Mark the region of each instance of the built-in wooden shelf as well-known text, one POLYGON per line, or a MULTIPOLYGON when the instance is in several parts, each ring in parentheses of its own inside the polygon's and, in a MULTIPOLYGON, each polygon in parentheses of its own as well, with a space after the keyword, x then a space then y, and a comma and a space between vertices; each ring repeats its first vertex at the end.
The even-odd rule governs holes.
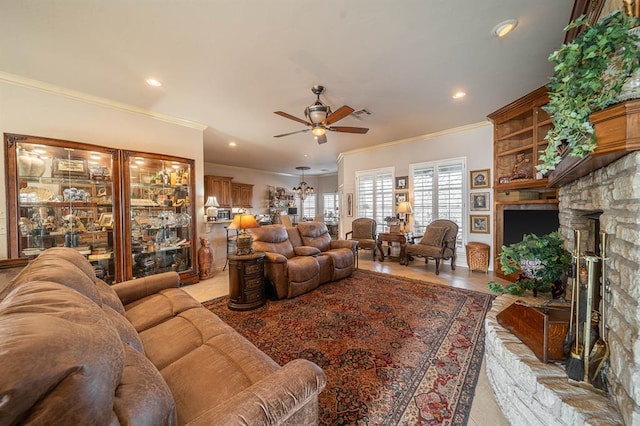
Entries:
POLYGON ((559 187, 582 177, 613 162, 629 153, 640 149, 640 100, 631 100, 592 114, 590 118, 594 125, 597 144, 595 151, 586 157, 579 158, 568 155, 557 165, 555 170, 549 173, 548 179, 550 187, 559 187))

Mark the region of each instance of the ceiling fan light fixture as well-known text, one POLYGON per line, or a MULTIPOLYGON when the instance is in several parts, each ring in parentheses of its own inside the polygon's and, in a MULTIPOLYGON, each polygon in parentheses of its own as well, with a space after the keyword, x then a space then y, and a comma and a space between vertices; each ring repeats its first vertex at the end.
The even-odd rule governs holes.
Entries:
POLYGON ((312 132, 316 137, 324 135, 326 131, 324 127, 320 125, 314 125, 312 131, 312 132))
POLYGON ((518 23, 517 19, 510 19, 502 22, 496 25, 492 30, 492 34, 500 38, 505 36, 517 27, 518 23))
POLYGON ((330 113, 330 107, 326 105, 317 103, 310 106, 305 110, 305 114, 310 122, 313 124, 320 124, 324 122, 330 113))

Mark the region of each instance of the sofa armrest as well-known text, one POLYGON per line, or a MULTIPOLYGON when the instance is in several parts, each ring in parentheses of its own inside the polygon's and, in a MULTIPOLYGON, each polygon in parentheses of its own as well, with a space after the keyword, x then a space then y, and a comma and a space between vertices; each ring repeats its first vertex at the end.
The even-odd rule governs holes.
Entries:
POLYGON ((271 263, 286 263, 287 261, 287 257, 281 254, 272 252, 265 252, 265 261, 271 263))
POLYGON ((342 248, 346 248, 351 250, 355 253, 358 242, 354 240, 331 240, 330 245, 330 249, 342 248))
MULTIPOLYGON (((283 367, 256 383, 240 392, 225 402, 206 411, 188 424, 194 426, 220 424, 272 425, 281 424, 312 400, 317 398, 326 385, 326 377, 322 369, 310 361, 302 359, 297 359, 288 363, 283 367)), ((316 424, 318 419, 312 419, 316 424)))
POLYGON ((299 247, 294 247, 294 252, 296 256, 310 256, 317 255, 321 253, 320 249, 310 246, 297 246, 299 247))
POLYGON ((156 293, 164 289, 171 288, 178 288, 180 284, 180 278, 178 273, 172 271, 126 281, 112 285, 111 287, 116 293, 124 305, 128 304, 135 301, 156 293))

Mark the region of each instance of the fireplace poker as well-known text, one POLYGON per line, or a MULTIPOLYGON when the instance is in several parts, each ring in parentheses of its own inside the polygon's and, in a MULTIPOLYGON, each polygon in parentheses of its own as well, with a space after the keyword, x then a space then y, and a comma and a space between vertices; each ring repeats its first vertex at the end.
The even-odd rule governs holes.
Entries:
POLYGON ((590 360, 589 372, 591 382, 594 382, 601 370, 603 365, 609 357, 610 351, 607 341, 604 338, 606 331, 606 320, 605 313, 608 308, 605 294, 606 292, 606 271, 605 262, 608 260, 606 256, 606 240, 607 234, 601 231, 600 238, 600 258, 602 262, 601 269, 601 275, 600 292, 602 304, 600 318, 600 328, 599 337, 593 347, 589 356, 590 360))
POLYGON ((570 321, 570 336, 567 340, 573 344, 565 365, 566 372, 569 379, 578 381, 583 379, 584 373, 584 366, 582 358, 583 349, 579 342, 579 314, 580 296, 578 272, 580 267, 580 253, 581 231, 574 229, 574 243, 575 241, 574 251, 575 271, 573 280, 572 295, 572 315, 570 321), (575 318, 573 315, 575 309, 575 318))
POLYGON ((596 268, 600 258, 596 256, 584 256, 587 265, 588 275, 588 281, 586 299, 586 314, 585 321, 583 326, 584 334, 583 344, 584 348, 583 352, 584 368, 584 374, 583 381, 587 383, 591 383, 589 373, 591 345, 591 330, 593 301, 593 293, 597 278, 596 268))

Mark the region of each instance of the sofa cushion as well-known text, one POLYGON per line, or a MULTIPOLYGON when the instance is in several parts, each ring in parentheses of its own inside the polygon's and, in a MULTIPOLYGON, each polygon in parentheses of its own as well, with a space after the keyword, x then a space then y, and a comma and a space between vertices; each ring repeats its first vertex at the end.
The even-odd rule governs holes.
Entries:
MULTIPOLYGON (((61 257, 49 255, 49 249, 33 261, 21 271, 19 275, 12 281, 11 286, 13 288, 32 281, 45 281, 58 283, 70 288, 87 297, 100 306, 102 305, 102 299, 95 285, 95 273, 92 278, 84 270, 73 263, 61 257)), ((67 253, 76 251, 67 249, 67 253)), ((56 250, 57 254, 63 252, 56 250)))
POLYGON ((33 264, 40 260, 51 259, 63 259, 71 263, 82 270, 88 277, 95 281, 96 280, 95 271, 93 267, 79 251, 62 247, 53 247, 46 250, 31 263, 33 264))
POLYGON ((331 238, 325 223, 319 222, 304 222, 297 225, 301 236, 303 245, 316 247, 323 252, 329 250, 330 246, 331 238))
POLYGON ((182 290, 177 288, 169 288, 137 300, 125 306, 126 312, 126 317, 139 333, 142 331, 155 326, 171 318, 188 309, 201 306, 196 300, 182 290))
POLYGON ((35 281, 25 283, 11 291, 0 303, 0 364, 2 368, 0 418, 6 424, 28 423, 33 424, 112 424, 116 421, 113 409, 116 387, 122 375, 124 364, 124 346, 100 307, 79 293, 63 285, 50 282, 35 281))
POLYGON ((437 247, 441 247, 446 234, 449 228, 434 226, 428 226, 425 231, 424 235, 420 242, 420 244, 437 247))
POLYGON ((186 423, 201 414, 206 407, 213 407, 225 401, 244 389, 280 368, 277 364, 220 319, 205 308, 201 306, 183 312, 179 315, 140 334, 148 357, 158 367, 173 393, 176 404, 180 424, 186 423))
POLYGON ((294 253, 298 256, 311 256, 320 254, 321 252, 317 247, 303 246, 296 246, 298 247, 294 247, 294 253))
POLYGON ((113 408, 121 425, 176 425, 176 413, 174 400, 171 392, 160 373, 150 361, 142 354, 130 347, 125 346, 125 363, 121 381, 117 389, 113 408))
POLYGON ((96 287, 101 298, 102 304, 110 307, 121 315, 125 316, 125 310, 123 305, 121 301, 116 293, 113 288, 100 279, 96 279, 96 287))
POLYGON ((132 324, 122 315, 109 306, 103 304, 102 308, 107 318, 117 332, 122 342, 144 355, 144 350, 141 339, 132 324))
POLYGON ((287 230, 283 225, 268 225, 252 229, 250 231, 254 238, 252 246, 255 251, 261 251, 277 253, 283 255, 288 258, 291 258, 295 256, 291 242, 289 240, 287 230))

